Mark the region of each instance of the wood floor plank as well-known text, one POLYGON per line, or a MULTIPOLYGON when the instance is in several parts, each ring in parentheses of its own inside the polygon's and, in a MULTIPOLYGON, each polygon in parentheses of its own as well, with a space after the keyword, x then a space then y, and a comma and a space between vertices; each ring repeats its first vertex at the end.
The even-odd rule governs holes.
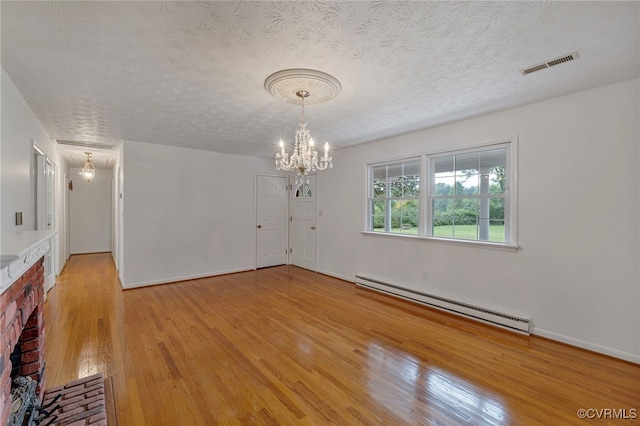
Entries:
POLYGON ((426 424, 449 425, 515 425, 586 424, 576 415, 579 408, 623 410, 636 418, 590 420, 591 424, 640 425, 640 366, 533 336, 519 335, 355 288, 353 284, 290 266, 285 266, 158 286, 121 291, 110 254, 71 256, 45 306, 47 387, 61 384, 99 372, 110 380, 117 425, 300 425, 349 424, 378 425, 426 424))

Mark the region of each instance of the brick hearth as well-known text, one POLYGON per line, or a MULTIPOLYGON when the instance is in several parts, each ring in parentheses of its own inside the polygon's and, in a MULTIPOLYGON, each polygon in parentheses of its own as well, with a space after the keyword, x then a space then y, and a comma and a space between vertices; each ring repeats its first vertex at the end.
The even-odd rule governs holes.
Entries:
POLYGON ((43 406, 48 404, 60 395, 58 400, 53 404, 57 404, 61 407, 52 413, 57 417, 55 425, 74 426, 107 426, 107 419, 104 380, 102 374, 97 374, 92 376, 87 377, 59 386, 47 389, 44 393, 43 402, 43 406))
POLYGON ((10 398, 12 374, 30 376, 39 383, 36 393, 41 399, 44 388, 44 344, 45 340, 44 327, 44 256, 32 266, 0 296, 0 329, 2 338, 0 344, 0 425, 6 425, 9 418, 11 403, 10 398))

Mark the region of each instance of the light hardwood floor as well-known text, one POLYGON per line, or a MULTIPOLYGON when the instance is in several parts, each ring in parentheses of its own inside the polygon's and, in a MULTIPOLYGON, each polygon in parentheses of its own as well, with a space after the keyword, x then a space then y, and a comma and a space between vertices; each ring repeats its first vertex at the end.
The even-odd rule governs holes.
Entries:
POLYGON ((173 284, 121 291, 110 254, 71 256, 55 288, 49 292, 45 310, 47 386, 61 384, 98 372, 111 377, 118 425, 306 424, 369 425, 501 425, 640 424, 640 419, 579 419, 578 409, 610 409, 631 418, 640 408, 640 366, 535 337, 517 335, 354 288, 354 284, 289 266, 285 266, 173 284))

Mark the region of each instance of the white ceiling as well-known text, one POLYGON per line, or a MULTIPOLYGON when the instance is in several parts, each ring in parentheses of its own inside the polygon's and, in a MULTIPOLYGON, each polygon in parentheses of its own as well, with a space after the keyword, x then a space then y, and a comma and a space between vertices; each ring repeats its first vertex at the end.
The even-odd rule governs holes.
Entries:
POLYGON ((291 143, 299 117, 299 107, 274 98, 263 88, 264 80, 275 71, 291 68, 313 68, 333 75, 342 83, 342 91, 334 101, 306 107, 307 125, 315 139, 339 148, 638 77, 640 60, 640 2, 249 2, 104 2, 2 1, 2 64, 52 139, 114 144, 130 140, 271 158, 281 137, 291 143), (580 59, 524 76, 519 70, 577 51, 580 59))

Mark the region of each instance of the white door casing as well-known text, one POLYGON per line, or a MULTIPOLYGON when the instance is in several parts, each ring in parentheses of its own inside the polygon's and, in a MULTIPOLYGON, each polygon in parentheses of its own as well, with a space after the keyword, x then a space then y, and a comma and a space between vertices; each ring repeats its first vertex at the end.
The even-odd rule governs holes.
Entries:
MULTIPOLYGON (((38 169, 37 173, 43 178, 42 185, 37 185, 37 190, 43 193, 36 196, 38 200, 41 200, 41 204, 36 204, 36 214, 40 220, 37 229, 52 230, 56 230, 55 205, 55 181, 56 165, 46 156, 42 155, 42 161, 41 163, 44 168, 41 173, 38 169)), ((57 264, 57 236, 52 236, 50 244, 50 249, 45 256, 44 265, 45 281, 44 285, 46 294, 56 283, 55 278, 56 273, 55 268, 57 264)))
POLYGON ((257 268, 286 264, 288 260, 288 225, 287 184, 288 178, 284 176, 278 176, 258 175, 256 179, 257 213, 257 268))

